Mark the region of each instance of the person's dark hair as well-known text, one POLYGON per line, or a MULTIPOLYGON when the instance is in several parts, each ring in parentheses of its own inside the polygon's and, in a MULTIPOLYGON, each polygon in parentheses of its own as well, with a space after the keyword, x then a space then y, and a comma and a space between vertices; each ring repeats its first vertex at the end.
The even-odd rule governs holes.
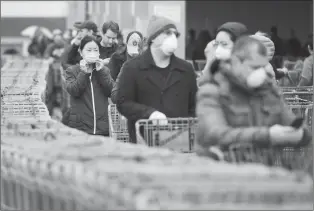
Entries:
POLYGON ((119 30, 119 26, 116 22, 112 21, 107 21, 109 22, 105 22, 102 27, 102 31, 104 35, 109 29, 113 32, 117 34, 119 34, 120 28, 119 30))
POLYGON ((278 30, 276 26, 272 26, 270 30, 272 33, 277 34, 277 30, 278 30))
POLYGON ((251 56, 251 51, 253 47, 256 47, 258 54, 262 56, 267 56, 267 50, 265 46, 263 43, 249 36, 240 36, 236 41, 232 50, 232 54, 239 58, 242 63, 245 59, 252 57, 251 56))
POLYGON ((193 29, 189 29, 188 32, 191 39, 194 40, 196 37, 196 31, 193 29))
POLYGON ((81 51, 82 51, 85 45, 90 42, 95 42, 98 46, 100 49, 100 44, 94 36, 85 36, 81 41, 79 48, 81 51))

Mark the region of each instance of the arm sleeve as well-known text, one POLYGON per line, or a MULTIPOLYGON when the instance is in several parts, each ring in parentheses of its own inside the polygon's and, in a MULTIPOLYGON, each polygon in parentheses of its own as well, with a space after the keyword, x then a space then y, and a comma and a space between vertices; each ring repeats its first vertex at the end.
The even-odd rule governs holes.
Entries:
POLYGON ((122 65, 120 61, 116 59, 115 54, 113 54, 110 59, 108 66, 110 70, 110 72, 112 79, 116 81, 118 75, 120 71, 122 65))
POLYGON ((72 65, 74 65, 78 62, 77 59, 78 50, 79 46, 73 44, 69 46, 66 48, 61 57, 61 62, 64 69, 66 69, 72 65))
POLYGON ((69 64, 75 65, 77 62, 77 58, 79 46, 75 44, 72 44, 69 49, 67 61, 68 65, 69 64))
POLYGON ((97 77, 96 77, 101 86, 102 86, 105 96, 110 97, 111 95, 111 93, 115 83, 110 74, 110 71, 108 67, 106 66, 104 66, 101 70, 97 71, 96 72, 97 77))
POLYGON ((54 49, 54 44, 52 43, 48 45, 44 53, 44 58, 48 59, 48 58, 52 56, 52 52, 54 49))
POLYGON ((309 59, 305 59, 303 66, 302 72, 301 75, 301 80, 299 84, 299 86, 305 86, 314 85, 309 83, 312 81, 313 77, 313 60, 309 59))
POLYGON ((214 145, 218 145, 225 149, 231 144, 240 143, 251 143, 257 145, 264 146, 268 146, 270 143, 269 135, 269 131, 268 127, 241 127, 235 128, 229 125, 227 121, 223 110, 219 102, 218 89, 216 86, 209 84, 202 86, 199 91, 197 98, 198 98, 197 109, 197 115, 199 119, 199 126, 198 141, 200 146, 207 148, 214 145))
POLYGON ((71 95, 75 97, 79 97, 84 91, 88 83, 88 78, 90 74, 87 74, 82 71, 79 71, 77 75, 75 72, 75 70, 76 66, 70 66, 65 72, 65 85, 67 92, 71 95))
POLYGON ((140 119, 146 119, 156 110, 153 108, 136 102, 136 71, 138 71, 127 62, 122 66, 120 75, 119 76, 119 81, 117 89, 117 107, 119 112, 128 119, 135 121, 139 120, 140 119))

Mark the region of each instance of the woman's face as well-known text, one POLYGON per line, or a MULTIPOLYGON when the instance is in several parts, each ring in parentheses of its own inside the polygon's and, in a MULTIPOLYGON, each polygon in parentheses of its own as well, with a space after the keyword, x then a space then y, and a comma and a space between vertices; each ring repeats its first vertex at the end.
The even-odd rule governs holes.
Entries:
POLYGON ((81 57, 82 55, 83 59, 88 59, 86 60, 92 59, 92 60, 96 59, 97 56, 99 59, 99 48, 97 44, 93 41, 89 41, 91 42, 86 43, 81 52, 81 57))
POLYGON ((231 53, 234 43, 231 39, 229 33, 222 31, 217 34, 214 45, 215 51, 215 58, 218 59, 222 60, 226 60, 230 59, 231 53))
POLYGON ((215 46, 217 47, 221 46, 220 47, 231 49, 233 48, 234 43, 231 39, 230 34, 224 31, 221 31, 217 34, 216 39, 215 46))

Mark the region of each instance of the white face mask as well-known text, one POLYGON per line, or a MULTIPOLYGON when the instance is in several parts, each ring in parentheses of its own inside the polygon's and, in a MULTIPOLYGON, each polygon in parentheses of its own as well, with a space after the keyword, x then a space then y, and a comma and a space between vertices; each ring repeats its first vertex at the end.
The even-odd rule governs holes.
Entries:
POLYGON ((91 53, 86 53, 85 57, 83 58, 87 61, 85 62, 91 63, 95 63, 99 58, 99 53, 95 52, 89 52, 91 53))
POLYGON ((267 79, 268 76, 266 70, 264 68, 260 68, 260 69, 254 71, 250 73, 248 77, 246 78, 246 82, 248 86, 248 87, 253 88, 257 88, 262 86, 267 79))
POLYGON ((226 60, 230 58, 231 56, 231 49, 220 47, 222 46, 218 46, 215 52, 215 57, 218 59, 222 60, 226 60))
POLYGON ((171 35, 173 36, 170 36, 164 39, 164 40, 161 46, 160 47, 164 54, 168 55, 172 55, 176 50, 178 46, 178 41, 176 36, 175 35, 171 35))

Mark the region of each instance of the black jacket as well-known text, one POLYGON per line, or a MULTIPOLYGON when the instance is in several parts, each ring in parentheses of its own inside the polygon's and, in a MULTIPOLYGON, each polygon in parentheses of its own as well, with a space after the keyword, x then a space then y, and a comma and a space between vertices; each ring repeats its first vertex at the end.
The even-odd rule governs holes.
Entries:
POLYGON ((113 53, 110 59, 110 61, 108 66, 110 70, 111 74, 111 76, 116 82, 117 77, 119 74, 123 64, 128 60, 131 58, 127 55, 126 46, 122 46, 117 52, 113 53))
POLYGON ((106 67, 99 71, 94 70, 92 74, 87 74, 80 70, 79 64, 68 68, 65 72, 65 86, 67 91, 70 95, 70 103, 71 105, 68 122, 68 126, 74 128, 81 130, 89 134, 104 135, 109 135, 108 110, 108 97, 110 97, 112 89, 114 82, 111 77, 109 69, 106 67), (94 124, 96 119, 96 125, 94 124))
POLYGON ((185 61, 173 55, 171 59, 170 68, 170 73, 167 81, 164 86, 162 76, 158 71, 152 57, 150 49, 148 49, 141 55, 125 63, 124 64, 118 78, 117 103, 117 107, 119 112, 128 119, 128 128, 130 137, 132 142, 136 142, 135 126, 135 122, 140 119, 147 119, 155 111, 159 111, 165 114, 168 118, 183 117, 195 117, 195 97, 197 90, 196 77, 192 65, 185 61))

